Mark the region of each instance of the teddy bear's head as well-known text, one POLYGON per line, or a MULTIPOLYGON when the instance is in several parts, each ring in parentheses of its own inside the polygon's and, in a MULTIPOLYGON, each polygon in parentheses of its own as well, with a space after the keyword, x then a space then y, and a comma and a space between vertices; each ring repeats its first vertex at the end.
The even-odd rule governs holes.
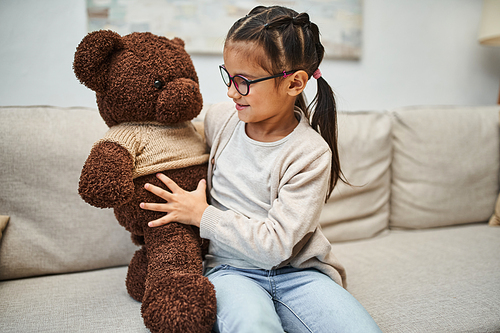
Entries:
POLYGON ((189 55, 184 48, 184 43, 180 38, 169 39, 149 33, 133 33, 122 37, 118 33, 102 30, 90 33, 81 41, 76 51, 73 66, 74 71, 78 79, 89 88, 95 91, 100 114, 108 126, 126 122, 154 121, 166 124, 177 123, 190 120, 198 115, 202 107, 202 99, 198 84, 198 78, 193 64, 189 55))

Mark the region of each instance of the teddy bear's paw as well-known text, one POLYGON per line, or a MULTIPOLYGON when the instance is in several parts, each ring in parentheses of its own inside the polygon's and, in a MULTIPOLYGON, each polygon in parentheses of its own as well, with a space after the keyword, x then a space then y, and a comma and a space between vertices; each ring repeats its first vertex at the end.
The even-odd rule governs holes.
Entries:
POLYGON ((79 182, 79 193, 83 200, 93 206, 101 208, 110 208, 120 206, 126 203, 132 199, 134 193, 133 172, 133 160, 127 149, 113 142, 103 141, 93 147, 86 161, 82 170, 79 182))
POLYGON ((169 276, 159 283, 148 287, 144 296, 142 306, 142 315, 146 326, 153 332, 210 332, 215 321, 216 313, 216 304, 215 291, 212 285, 206 277, 198 274, 179 274, 177 275, 169 276))
POLYGON ((147 248, 143 247, 136 251, 129 265, 126 280, 126 287, 128 292, 131 297, 137 301, 142 302, 144 296, 145 290, 145 284, 147 273, 147 267, 148 265, 146 249, 147 248))

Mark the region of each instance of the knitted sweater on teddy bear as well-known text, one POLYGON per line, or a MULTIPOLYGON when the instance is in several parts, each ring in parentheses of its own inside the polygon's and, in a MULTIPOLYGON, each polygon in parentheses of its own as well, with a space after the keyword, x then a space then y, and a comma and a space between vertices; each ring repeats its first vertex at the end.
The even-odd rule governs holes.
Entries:
POLYGON ((206 146, 201 136, 196 130, 190 121, 177 124, 171 124, 167 125, 155 122, 141 122, 139 123, 124 123, 111 127, 102 139, 95 143, 95 145, 104 142, 114 142, 126 148, 134 160, 133 178, 155 173, 171 169, 178 169, 195 165, 199 165, 207 162, 209 157, 206 146))

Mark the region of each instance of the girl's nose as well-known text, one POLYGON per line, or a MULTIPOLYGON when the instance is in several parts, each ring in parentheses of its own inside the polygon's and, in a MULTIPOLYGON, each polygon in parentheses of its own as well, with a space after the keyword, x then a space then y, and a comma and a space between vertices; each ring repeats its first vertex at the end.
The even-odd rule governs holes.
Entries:
POLYGON ((232 99, 236 99, 240 97, 241 97, 241 95, 237 90, 235 87, 234 83, 232 83, 228 89, 227 96, 232 99))

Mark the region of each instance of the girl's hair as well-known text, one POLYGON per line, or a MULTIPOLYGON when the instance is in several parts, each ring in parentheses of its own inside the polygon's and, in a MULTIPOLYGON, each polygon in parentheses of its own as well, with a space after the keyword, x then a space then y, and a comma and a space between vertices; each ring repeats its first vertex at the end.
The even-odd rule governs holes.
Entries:
MULTIPOLYGON (((235 42, 252 42, 263 48, 267 59, 257 59, 262 68, 272 74, 295 70, 304 70, 310 78, 318 68, 323 59, 324 53, 324 48, 320 41, 318 26, 311 22, 307 13, 299 13, 289 8, 278 6, 257 6, 244 17, 235 22, 227 34, 225 45, 235 42)), ((318 86, 316 95, 311 103, 307 105, 303 92, 298 96, 295 103, 305 114, 313 128, 322 136, 329 146, 332 152, 332 160, 329 189, 326 200, 330 197, 334 187, 339 179, 346 183, 340 167, 337 144, 336 103, 332 89, 323 77, 318 77, 317 82, 318 86)))

